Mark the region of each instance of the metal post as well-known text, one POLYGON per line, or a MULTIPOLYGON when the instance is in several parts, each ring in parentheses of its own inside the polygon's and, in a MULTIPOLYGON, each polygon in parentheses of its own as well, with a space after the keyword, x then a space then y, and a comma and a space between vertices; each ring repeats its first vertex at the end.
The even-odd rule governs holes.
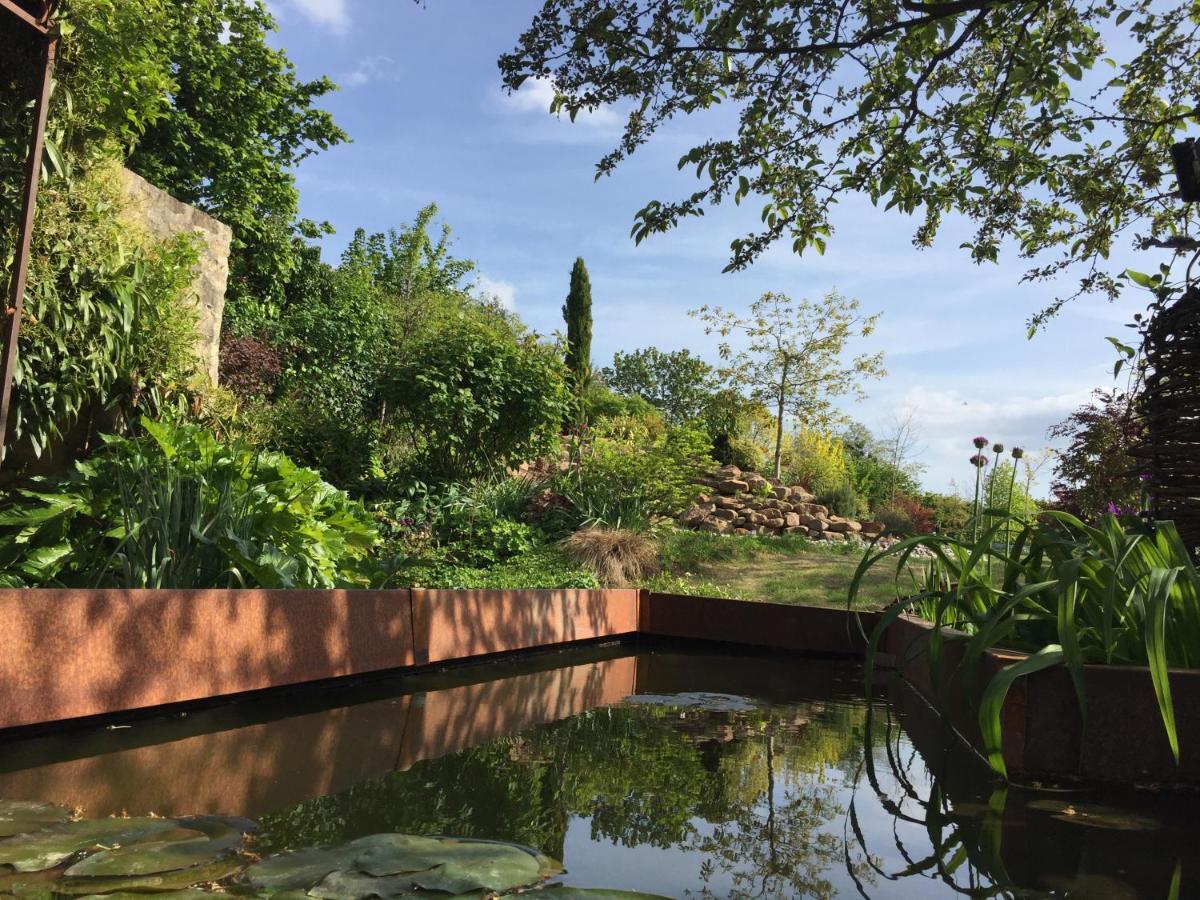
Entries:
POLYGON ((17 361, 18 342, 28 270, 39 180, 43 154, 49 102, 57 51, 58 37, 51 34, 45 42, 42 79, 35 101, 35 120, 27 165, 21 217, 9 293, 8 315, 3 327, 3 341, 0 358, 0 466, 4 462, 13 377, 17 361))

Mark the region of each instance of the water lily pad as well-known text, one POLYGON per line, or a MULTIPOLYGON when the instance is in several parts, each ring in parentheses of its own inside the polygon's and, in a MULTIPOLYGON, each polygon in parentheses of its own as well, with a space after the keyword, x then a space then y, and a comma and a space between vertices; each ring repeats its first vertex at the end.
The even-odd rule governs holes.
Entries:
POLYGON ((172 892, 202 884, 219 881, 241 871, 244 860, 237 855, 199 866, 162 873, 124 877, 65 877, 54 886, 57 893, 72 895, 106 894, 131 892, 144 893, 172 892))
POLYGON ((362 850, 355 859, 355 869, 376 877, 410 873, 414 886, 431 890, 439 890, 454 894, 479 890, 502 891, 534 884, 548 876, 563 871, 559 864, 529 848, 500 842, 418 837, 406 835, 377 835, 351 842, 362 850))
POLYGON ((351 868, 354 858, 359 851, 351 846, 338 848, 316 848, 283 853, 266 858, 250 866, 245 873, 247 883, 255 889, 275 891, 296 890, 307 891, 335 870, 351 868))
POLYGON ((69 810, 52 804, 33 801, 12 801, 0 800, 0 838, 24 834, 42 829, 48 826, 68 821, 72 815, 69 810))
POLYGON ((255 830, 257 826, 248 819, 213 816, 194 816, 174 820, 177 824, 205 836, 185 839, 149 841, 95 853, 76 863, 65 871, 67 876, 131 876, 153 874, 191 867, 217 861, 241 847, 244 834, 255 830))
MULTIPOLYGON (((215 895, 211 892, 193 888, 156 894, 156 900, 214 900, 215 895)), ((116 892, 108 894, 83 895, 77 900, 147 900, 146 894, 130 892, 116 892)))
POLYGON ((589 889, 557 885, 526 895, 531 898, 549 897, 558 900, 670 900, 660 895, 631 891, 604 889, 589 889))
POLYGON ((8 865, 20 872, 35 871, 54 867, 79 852, 97 847, 121 846, 151 839, 161 840, 197 838, 202 836, 198 831, 182 828, 173 819, 143 818, 87 820, 61 823, 39 831, 0 840, 0 865, 8 865))
POLYGON ((359 872, 349 871, 334 871, 328 875, 315 887, 308 892, 308 896, 322 900, 371 900, 376 897, 380 900, 408 900, 412 898, 429 897, 426 892, 414 890, 411 874, 376 877, 359 872))

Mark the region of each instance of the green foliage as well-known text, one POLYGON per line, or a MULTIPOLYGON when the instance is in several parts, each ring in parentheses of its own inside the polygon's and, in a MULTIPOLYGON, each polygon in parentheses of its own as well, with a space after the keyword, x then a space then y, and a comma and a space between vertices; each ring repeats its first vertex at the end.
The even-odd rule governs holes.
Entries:
POLYGON ((966 535, 972 518, 972 504, 960 496, 926 492, 919 495, 920 503, 932 511, 934 528, 939 533, 961 538, 966 535))
POLYGON ((828 507, 833 514, 848 518, 858 518, 863 515, 865 505, 851 484, 845 482, 832 490, 818 494, 818 502, 828 507))
POLYGON ((1011 541, 1020 530, 1021 523, 1035 518, 1041 507, 1027 492, 1025 485, 1016 479, 1016 466, 1009 462, 1002 462, 993 466, 989 474, 985 495, 985 505, 987 509, 1001 511, 1011 514, 1014 518, 1006 522, 997 534, 1001 541, 1011 541))
POLYGON ((583 421, 594 424, 606 419, 615 419, 631 417, 662 421, 662 417, 659 409, 639 395, 622 395, 611 390, 603 383, 597 380, 586 386, 580 399, 583 421))
POLYGON ((298 195, 294 172, 296 165, 312 154, 347 141, 347 136, 316 103, 336 88, 328 78, 302 81, 285 52, 270 45, 277 24, 262 0, 166 0, 139 32, 142 42, 164 56, 172 87, 161 96, 170 100, 160 115, 148 118, 143 131, 132 143, 129 166, 176 198, 208 211, 234 229, 229 302, 225 311, 234 332, 247 330, 247 325, 276 315, 284 300, 282 288, 296 265, 294 234, 316 235, 318 226, 298 220, 298 195))
POLYGON ((15 414, 11 435, 37 457, 85 417, 118 406, 128 411, 146 391, 177 389, 197 375, 195 312, 188 299, 197 254, 189 237, 157 244, 121 220, 122 199, 115 171, 98 165, 90 173, 75 180, 53 179, 42 190, 14 382, 15 414))
POLYGON ((632 3, 547 0, 513 50, 499 59, 504 84, 514 90, 531 77, 544 79, 556 88, 555 110, 572 116, 603 103, 630 110, 621 142, 598 163, 597 175, 609 174, 668 123, 678 127, 680 115, 696 114, 712 130, 677 161, 703 183, 676 200, 652 200, 636 216, 632 235, 639 241, 726 201, 762 197, 761 227, 733 241, 729 269, 744 268, 780 239, 797 251, 825 249, 837 201, 851 194, 920 218, 913 243, 928 247, 951 214, 967 217, 976 227, 961 243, 975 261, 994 261, 1005 244, 1039 263, 1030 275, 1048 277, 1081 263, 1080 291, 1116 295, 1121 285, 1105 265, 1122 234, 1133 240, 1187 233, 1195 212, 1175 199, 1170 183, 1170 146, 1199 121, 1200 47, 1193 0, 1156 4, 1145 2, 1015 4, 992 0, 979 3, 914 4, 898 0, 811 0, 799 7, 793 0, 671 0, 655 5, 653 16, 632 3))
POLYGON ((239 443, 222 443, 196 426, 142 421, 145 434, 134 439, 109 438, 105 449, 63 479, 40 479, 32 489, 22 489, 0 512, 0 578, 11 585, 38 586, 153 588, 235 587, 308 588, 366 585, 365 562, 379 537, 363 507, 282 455, 257 452, 239 443))
POLYGON ((895 465, 887 459, 876 455, 862 456, 848 453, 849 479, 855 490, 866 502, 869 509, 873 510, 882 508, 890 504, 897 494, 915 495, 920 492, 920 485, 912 473, 895 465))
POLYGON ((1082 666, 1091 664, 1148 666, 1168 738, 1178 761, 1178 744, 1166 667, 1195 667, 1200 659, 1200 578, 1173 524, 1164 521, 1147 526, 1131 518, 1103 517, 1095 528, 1067 513, 1047 512, 1040 523, 1024 523, 1008 548, 999 541, 1006 522, 1000 518, 975 541, 945 536, 914 537, 863 559, 849 591, 852 604, 868 570, 893 560, 902 568, 914 549, 925 546, 935 556, 922 590, 888 609, 871 635, 871 658, 884 629, 900 613, 913 610, 935 624, 927 650, 931 669, 941 664, 942 625, 966 631, 962 683, 971 685, 984 651, 1002 646, 1035 654, 1038 664, 1014 664, 998 673, 984 695, 979 711, 981 732, 993 767, 1004 775, 1004 763, 1000 751, 1000 708, 1009 683, 1045 664, 1065 663, 1073 679, 1086 730, 1087 708, 1082 666))
POLYGON ((590 430, 588 439, 575 452, 573 468, 557 479, 556 490, 569 501, 567 529, 573 531, 582 526, 601 526, 617 529, 645 530, 658 517, 676 515, 690 505, 699 493, 695 480, 706 468, 709 446, 708 437, 697 426, 657 427, 643 419, 608 420, 590 430))
POLYGON ((558 426, 567 416, 569 401, 562 365, 554 348, 529 337, 519 340, 464 313, 417 341, 411 354, 392 362, 381 392, 398 429, 407 436, 415 450, 414 465, 431 479, 453 481, 496 472, 536 457, 556 444, 558 426))
POLYGON ((924 506, 920 500, 907 494, 898 493, 890 501, 877 511, 878 519, 884 523, 889 534, 904 536, 933 533, 936 526, 935 514, 932 510, 924 506))
POLYGON ((690 314, 704 321, 706 334, 716 333, 723 339, 718 351, 727 365, 719 374, 726 383, 747 393, 752 400, 771 409, 775 415, 774 476, 781 477, 785 415, 792 414, 808 427, 827 428, 839 418, 832 404, 833 398, 846 395, 864 397, 861 380, 884 376, 883 354, 862 354, 846 362, 841 358, 848 342, 855 337, 869 337, 879 317, 859 315, 859 302, 831 291, 817 303, 806 300, 796 303, 784 294, 767 293, 752 303, 747 316, 706 304, 690 314), (745 348, 737 350, 725 339, 736 332, 746 336, 745 348))
MULTIPOLYGON (((850 481, 850 468, 844 446, 838 438, 827 432, 815 428, 803 427, 788 436, 784 460, 788 483, 799 483, 817 496, 830 496, 839 492, 844 498, 857 496, 850 481)), ((845 515, 856 515, 857 501, 852 502, 855 512, 838 514, 845 515)))
POLYGON ((1132 451, 1146 439, 1146 426, 1138 412, 1136 395, 1096 393, 1092 400, 1050 430, 1050 436, 1068 441, 1067 445, 1057 456, 1051 492, 1058 506, 1092 521, 1110 510, 1110 504, 1120 509, 1136 511, 1142 507, 1143 484, 1138 477, 1140 466, 1132 451))
POLYGON ((652 347, 629 352, 618 351, 614 356, 612 367, 602 369, 603 382, 619 394, 640 397, 657 407, 669 423, 678 425, 703 416, 717 391, 716 373, 713 367, 686 349, 668 352, 652 347))
POLYGON ((583 258, 576 258, 571 272, 569 292, 562 310, 566 328, 566 347, 565 362, 578 392, 590 382, 592 375, 591 350, 593 325, 591 287, 587 270, 583 258))
POLYGON ((443 549, 402 560, 390 574, 388 583, 394 585, 467 589, 568 589, 573 588, 592 589, 600 586, 595 576, 587 570, 573 563, 559 547, 541 545, 495 564, 480 566, 465 565, 454 561, 451 554, 443 549))

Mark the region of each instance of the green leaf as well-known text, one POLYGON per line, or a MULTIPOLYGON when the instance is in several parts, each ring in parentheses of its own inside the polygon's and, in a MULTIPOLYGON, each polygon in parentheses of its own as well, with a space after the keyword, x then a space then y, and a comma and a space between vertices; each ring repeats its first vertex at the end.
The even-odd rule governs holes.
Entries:
POLYGON ((1008 691, 1017 679, 1060 664, 1064 661, 1064 653, 1059 645, 1050 644, 1023 660, 1006 666, 997 673, 989 683, 981 696, 978 714, 978 719, 985 750, 990 766, 1001 776, 1007 778, 1007 771, 1003 756, 1001 713, 1008 691))

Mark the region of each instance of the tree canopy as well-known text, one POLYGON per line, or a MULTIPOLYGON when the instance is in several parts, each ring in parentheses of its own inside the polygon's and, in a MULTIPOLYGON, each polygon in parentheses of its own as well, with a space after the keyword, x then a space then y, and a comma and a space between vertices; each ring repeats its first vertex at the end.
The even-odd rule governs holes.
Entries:
POLYGON ((694 169, 701 185, 677 199, 653 199, 637 214, 633 234, 639 241, 728 200, 763 197, 762 226, 733 240, 728 270, 745 268, 775 241, 790 240, 795 251, 825 248, 836 204, 852 193, 921 218, 913 239, 916 246, 930 245, 949 214, 962 214, 974 225, 962 245, 976 261, 995 261, 1006 243, 1032 262, 1027 278, 1050 278, 1070 271, 1077 284, 1037 318, 1040 323, 1070 297, 1092 292, 1115 297, 1122 285, 1105 264, 1120 237, 1140 241, 1182 233, 1194 215, 1174 198, 1169 149, 1180 131, 1200 121, 1200 14, 1194 1, 1156 3, 1146 0, 578 0, 547 0, 513 50, 499 59, 505 86, 514 91, 529 79, 549 79, 556 93, 553 109, 572 115, 609 104, 628 112, 623 137, 598 163, 598 176, 609 174, 672 120, 729 106, 735 115, 705 115, 701 123, 717 132, 681 155, 678 167, 694 169))
POLYGON ((602 370, 603 381, 613 390, 622 395, 641 397, 659 409, 668 423, 679 424, 698 418, 705 412, 717 390, 715 371, 712 366, 686 349, 675 351, 661 351, 656 346, 628 352, 618 351, 614 356, 613 365, 602 370))

